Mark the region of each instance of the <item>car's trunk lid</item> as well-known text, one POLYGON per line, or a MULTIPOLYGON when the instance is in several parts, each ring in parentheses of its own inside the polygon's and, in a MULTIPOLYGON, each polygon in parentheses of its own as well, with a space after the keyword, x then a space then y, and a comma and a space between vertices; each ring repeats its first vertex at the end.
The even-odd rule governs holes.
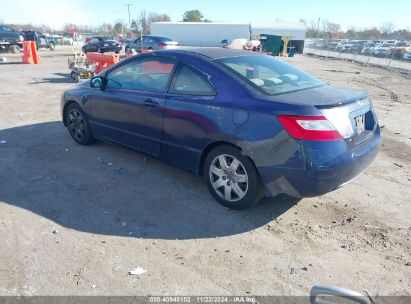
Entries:
POLYGON ((279 102, 306 106, 316 106, 318 109, 331 107, 344 105, 368 97, 369 93, 367 91, 342 87, 333 85, 324 85, 308 89, 304 89, 282 94, 269 96, 268 99, 279 102))

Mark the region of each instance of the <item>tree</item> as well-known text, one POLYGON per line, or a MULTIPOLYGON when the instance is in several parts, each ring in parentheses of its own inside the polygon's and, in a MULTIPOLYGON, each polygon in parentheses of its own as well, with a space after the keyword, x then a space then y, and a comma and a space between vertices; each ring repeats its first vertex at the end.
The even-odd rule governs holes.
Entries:
POLYGON ((164 13, 160 14, 153 12, 148 13, 144 10, 142 10, 139 15, 136 19, 132 20, 131 26, 133 31, 134 32, 139 35, 142 34, 142 35, 146 35, 150 33, 150 26, 152 22, 166 22, 171 21, 171 19, 169 15, 165 14, 164 13))
POLYGON ((99 28, 99 32, 105 35, 111 35, 113 31, 113 28, 112 24, 108 23, 102 23, 99 28))
POLYGON ((381 23, 380 29, 381 33, 385 36, 387 36, 393 32, 395 28, 395 26, 391 21, 387 21, 382 24, 381 23))
POLYGON ((171 21, 171 19, 169 15, 165 14, 157 14, 159 13, 150 12, 149 15, 148 20, 149 24, 150 24, 154 22, 167 22, 171 21))
POLYGON ((328 33, 330 33, 330 36, 333 38, 339 38, 341 34, 341 26, 340 24, 327 21, 327 22, 325 26, 328 33))
POLYGON ((114 35, 123 34, 125 26, 124 25, 121 21, 118 21, 114 24, 113 29, 113 33, 114 35))
MULTIPOLYGON (((190 11, 186 11, 183 15, 183 22, 204 22, 203 18, 204 18, 203 14, 198 10, 188 10, 190 11)), ((208 22, 210 21, 208 20, 207 20, 208 22)))

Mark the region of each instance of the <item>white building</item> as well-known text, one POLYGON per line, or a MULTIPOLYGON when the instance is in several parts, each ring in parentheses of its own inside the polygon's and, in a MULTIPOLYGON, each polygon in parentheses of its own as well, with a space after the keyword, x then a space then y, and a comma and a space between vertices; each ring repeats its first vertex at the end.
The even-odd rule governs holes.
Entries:
POLYGON ((227 40, 229 44, 233 40, 239 38, 249 38, 259 34, 263 34, 283 36, 293 36, 290 43, 291 45, 296 47, 298 52, 302 52, 304 45, 305 34, 306 30, 302 23, 269 23, 259 24, 237 23, 223 23, 185 22, 155 22, 151 24, 150 30, 152 35, 158 35, 167 37, 176 41, 185 46, 220 46, 222 40, 227 40))

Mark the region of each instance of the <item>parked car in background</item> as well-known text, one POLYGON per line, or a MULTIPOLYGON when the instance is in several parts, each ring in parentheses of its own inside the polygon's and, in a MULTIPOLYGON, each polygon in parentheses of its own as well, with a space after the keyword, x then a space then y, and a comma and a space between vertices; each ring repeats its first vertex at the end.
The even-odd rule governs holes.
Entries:
POLYGON ((224 206, 234 209, 246 208, 260 201, 263 196, 276 196, 283 193, 296 197, 306 197, 317 196, 331 191, 345 184, 368 168, 377 155, 381 141, 378 121, 367 91, 351 89, 330 85, 274 57, 255 52, 222 48, 184 48, 171 50, 160 50, 130 57, 107 69, 89 81, 74 86, 64 92, 61 99, 62 119, 74 141, 82 145, 90 144, 96 139, 115 142, 137 150, 141 150, 173 165, 204 177, 211 195, 224 206))
POLYGON ((389 54, 389 56, 393 56, 393 58, 400 59, 402 59, 403 58, 406 51, 410 49, 410 43, 403 41, 402 42, 398 42, 395 46, 390 47, 389 54))
POLYGON ((363 48, 361 50, 361 54, 366 55, 371 55, 373 53, 374 49, 376 46, 376 44, 374 43, 369 43, 365 44, 363 48))
POLYGON ((125 51, 126 52, 131 52, 133 49, 138 52, 141 52, 142 49, 147 50, 157 50, 175 48, 181 45, 178 42, 166 37, 160 36, 147 35, 147 36, 140 37, 131 42, 126 44, 125 51))
POLYGON ((0 24, 0 48, 15 53, 21 52, 20 51, 22 47, 22 43, 24 40, 24 35, 20 32, 15 30, 8 26, 0 24))
POLYGON ((96 37, 92 37, 82 48, 83 53, 92 52, 97 52, 101 53, 108 52, 114 52, 118 54, 121 50, 122 49, 122 45, 113 39, 112 37, 107 37, 100 36, 96 37))
POLYGON ((55 49, 55 43, 48 37, 44 34, 40 32, 36 31, 22 31, 23 34, 26 41, 32 41, 36 42, 37 49, 42 48, 46 48, 52 51, 55 49))
POLYGON ((404 53, 403 58, 405 60, 411 60, 411 49, 409 49, 404 53))
POLYGON ((381 45, 375 48, 374 47, 373 54, 374 56, 379 57, 386 57, 388 56, 390 52, 390 48, 394 45, 391 44, 385 43, 381 45))
POLYGON ((360 40, 356 42, 351 49, 351 52, 356 53, 358 54, 362 52, 362 49, 368 44, 372 42, 370 41, 364 40, 360 40))
POLYGON ((353 43, 349 42, 341 42, 336 48, 337 51, 340 52, 350 52, 353 45, 353 43))
POLYGON ((327 50, 334 51, 336 51, 340 42, 336 41, 334 41, 330 42, 327 46, 327 50))

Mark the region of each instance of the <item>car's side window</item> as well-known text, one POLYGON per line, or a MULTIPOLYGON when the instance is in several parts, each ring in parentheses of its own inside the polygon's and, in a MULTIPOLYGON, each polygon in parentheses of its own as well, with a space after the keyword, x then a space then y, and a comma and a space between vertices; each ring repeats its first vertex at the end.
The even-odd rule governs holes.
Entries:
POLYGON ((215 91, 205 77, 192 69, 184 65, 181 65, 176 74, 171 85, 169 92, 178 94, 195 95, 212 96, 216 95, 215 91))
POLYGON ((143 43, 148 43, 152 42, 152 38, 150 37, 144 37, 143 39, 143 43))
POLYGON ((136 60, 123 65, 108 74, 106 87, 108 88, 137 90, 141 91, 158 92, 166 92, 172 72, 175 66, 174 60, 166 58, 143 58, 145 59, 136 60))

